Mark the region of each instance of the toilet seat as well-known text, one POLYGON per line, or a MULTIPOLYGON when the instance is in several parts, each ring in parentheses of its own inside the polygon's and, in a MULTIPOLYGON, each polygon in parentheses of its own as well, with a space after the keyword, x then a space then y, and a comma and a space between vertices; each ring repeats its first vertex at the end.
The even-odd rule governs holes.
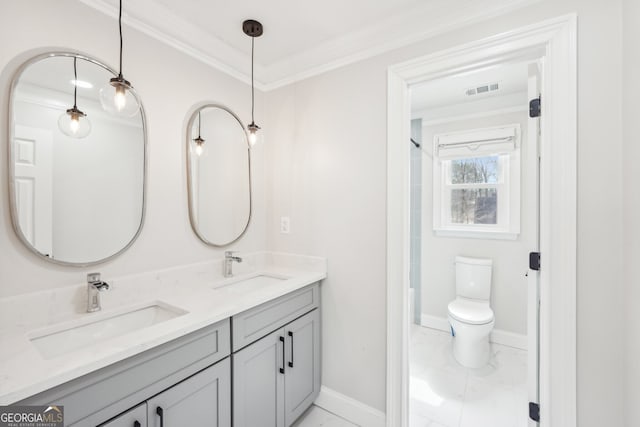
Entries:
POLYGON ((459 298, 448 304, 448 312, 451 317, 459 321, 467 324, 478 325, 488 324, 494 320, 494 314, 488 303, 484 302, 477 302, 459 298))

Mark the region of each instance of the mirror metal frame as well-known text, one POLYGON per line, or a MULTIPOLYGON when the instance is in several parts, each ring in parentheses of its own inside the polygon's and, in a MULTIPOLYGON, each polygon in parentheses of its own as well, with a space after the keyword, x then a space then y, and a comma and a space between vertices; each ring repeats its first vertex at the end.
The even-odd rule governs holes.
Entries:
POLYGON ((118 73, 112 68, 100 61, 78 52, 66 51, 55 51, 37 55, 24 62, 17 70, 12 78, 8 100, 9 104, 8 113, 8 156, 7 161, 8 165, 9 203, 12 225, 19 239, 29 250, 40 258, 54 264, 63 266, 82 267, 92 266, 110 261, 124 252, 134 243, 141 233, 144 224, 146 213, 147 185, 148 157, 148 137, 145 112, 141 100, 136 91, 132 88, 131 92, 138 102, 142 122, 143 138, 143 150, 144 160, 143 164, 142 207, 138 229, 132 238, 123 248, 111 255, 95 261, 85 262, 72 262, 59 260, 46 256, 33 247, 24 234, 20 227, 16 203, 15 184, 15 171, 13 159, 14 153, 13 145, 14 135, 14 128, 13 124, 15 91, 20 77, 29 66, 44 59, 54 57, 75 57, 97 65, 103 68, 114 76, 118 73))
POLYGON ((188 206, 191 228, 199 239, 208 246, 217 247, 222 247, 230 245, 240 239, 246 232, 251 221, 252 215, 252 185, 251 162, 251 149, 247 135, 246 128, 240 118, 232 111, 228 108, 222 105, 214 103, 205 103, 193 108, 186 127, 186 142, 187 184, 188 206), (236 120, 243 131, 247 148, 248 171, 249 189, 249 214, 243 230, 237 237, 230 241, 225 243, 214 243, 210 241, 198 231, 197 223, 193 209, 193 197, 191 189, 193 185, 192 181, 191 156, 190 144, 191 130, 198 112, 206 108, 216 108, 224 110, 232 116, 236 120))

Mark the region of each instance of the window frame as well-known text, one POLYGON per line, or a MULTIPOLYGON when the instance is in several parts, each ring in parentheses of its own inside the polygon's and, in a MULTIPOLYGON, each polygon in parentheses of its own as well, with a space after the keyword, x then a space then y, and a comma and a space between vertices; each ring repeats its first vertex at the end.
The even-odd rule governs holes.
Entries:
POLYGON ((492 239, 517 240, 520 232, 520 181, 521 135, 520 124, 512 124, 434 135, 433 160, 433 228, 436 236, 492 239), (454 189, 495 188, 497 192, 497 224, 464 224, 452 222, 451 207, 451 194, 454 189), (476 183, 452 184, 450 177, 452 160, 498 156, 499 179, 497 183, 476 183), (457 154, 451 156, 441 155, 440 149, 447 146, 440 141, 454 141, 452 145, 469 148, 470 155, 463 155, 458 148, 457 154), (513 144, 511 149, 505 148, 505 144, 493 144, 487 141, 495 140, 501 133, 513 135, 513 144))

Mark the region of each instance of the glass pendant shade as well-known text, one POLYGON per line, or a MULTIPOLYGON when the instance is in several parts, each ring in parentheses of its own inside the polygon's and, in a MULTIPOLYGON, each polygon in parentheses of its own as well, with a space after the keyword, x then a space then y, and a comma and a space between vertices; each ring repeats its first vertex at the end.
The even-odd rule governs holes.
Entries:
POLYGON ((61 114, 58 120, 58 127, 67 136, 78 139, 86 137, 91 131, 91 124, 89 120, 86 116, 86 114, 74 107, 65 111, 65 113, 61 114))
POLYGON ((248 137, 249 143, 251 147, 255 146, 258 140, 258 136, 257 134, 260 129, 260 127, 253 122, 247 126, 247 129, 249 133, 248 137))
POLYGON ((139 104, 137 99, 132 92, 132 88, 129 82, 120 76, 111 79, 108 83, 101 87, 100 91, 100 101, 104 110, 111 114, 124 117, 131 117, 137 114, 139 108, 139 104))
POLYGON ((194 148, 195 154, 200 157, 203 153, 205 140, 199 136, 193 140, 195 145, 195 150, 194 148))

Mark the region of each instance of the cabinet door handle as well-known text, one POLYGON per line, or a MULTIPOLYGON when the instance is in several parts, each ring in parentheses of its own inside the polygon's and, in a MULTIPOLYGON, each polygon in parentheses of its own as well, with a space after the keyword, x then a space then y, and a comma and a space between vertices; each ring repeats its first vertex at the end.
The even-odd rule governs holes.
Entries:
POLYGON ((288 335, 290 338, 291 356, 291 360, 288 364, 289 367, 292 368, 294 367, 294 348, 293 337, 293 333, 292 331, 288 331, 288 335))
POLYGON ((163 411, 162 407, 158 406, 156 409, 156 413, 160 418, 160 427, 162 427, 164 426, 164 422, 163 411))
POLYGON ((141 427, 141 425, 139 421, 135 420, 133 426, 134 427, 141 427))
POLYGON ((284 374, 285 372, 285 338, 281 336, 280 335, 279 339, 282 344, 282 366, 279 370, 281 374, 284 374))

